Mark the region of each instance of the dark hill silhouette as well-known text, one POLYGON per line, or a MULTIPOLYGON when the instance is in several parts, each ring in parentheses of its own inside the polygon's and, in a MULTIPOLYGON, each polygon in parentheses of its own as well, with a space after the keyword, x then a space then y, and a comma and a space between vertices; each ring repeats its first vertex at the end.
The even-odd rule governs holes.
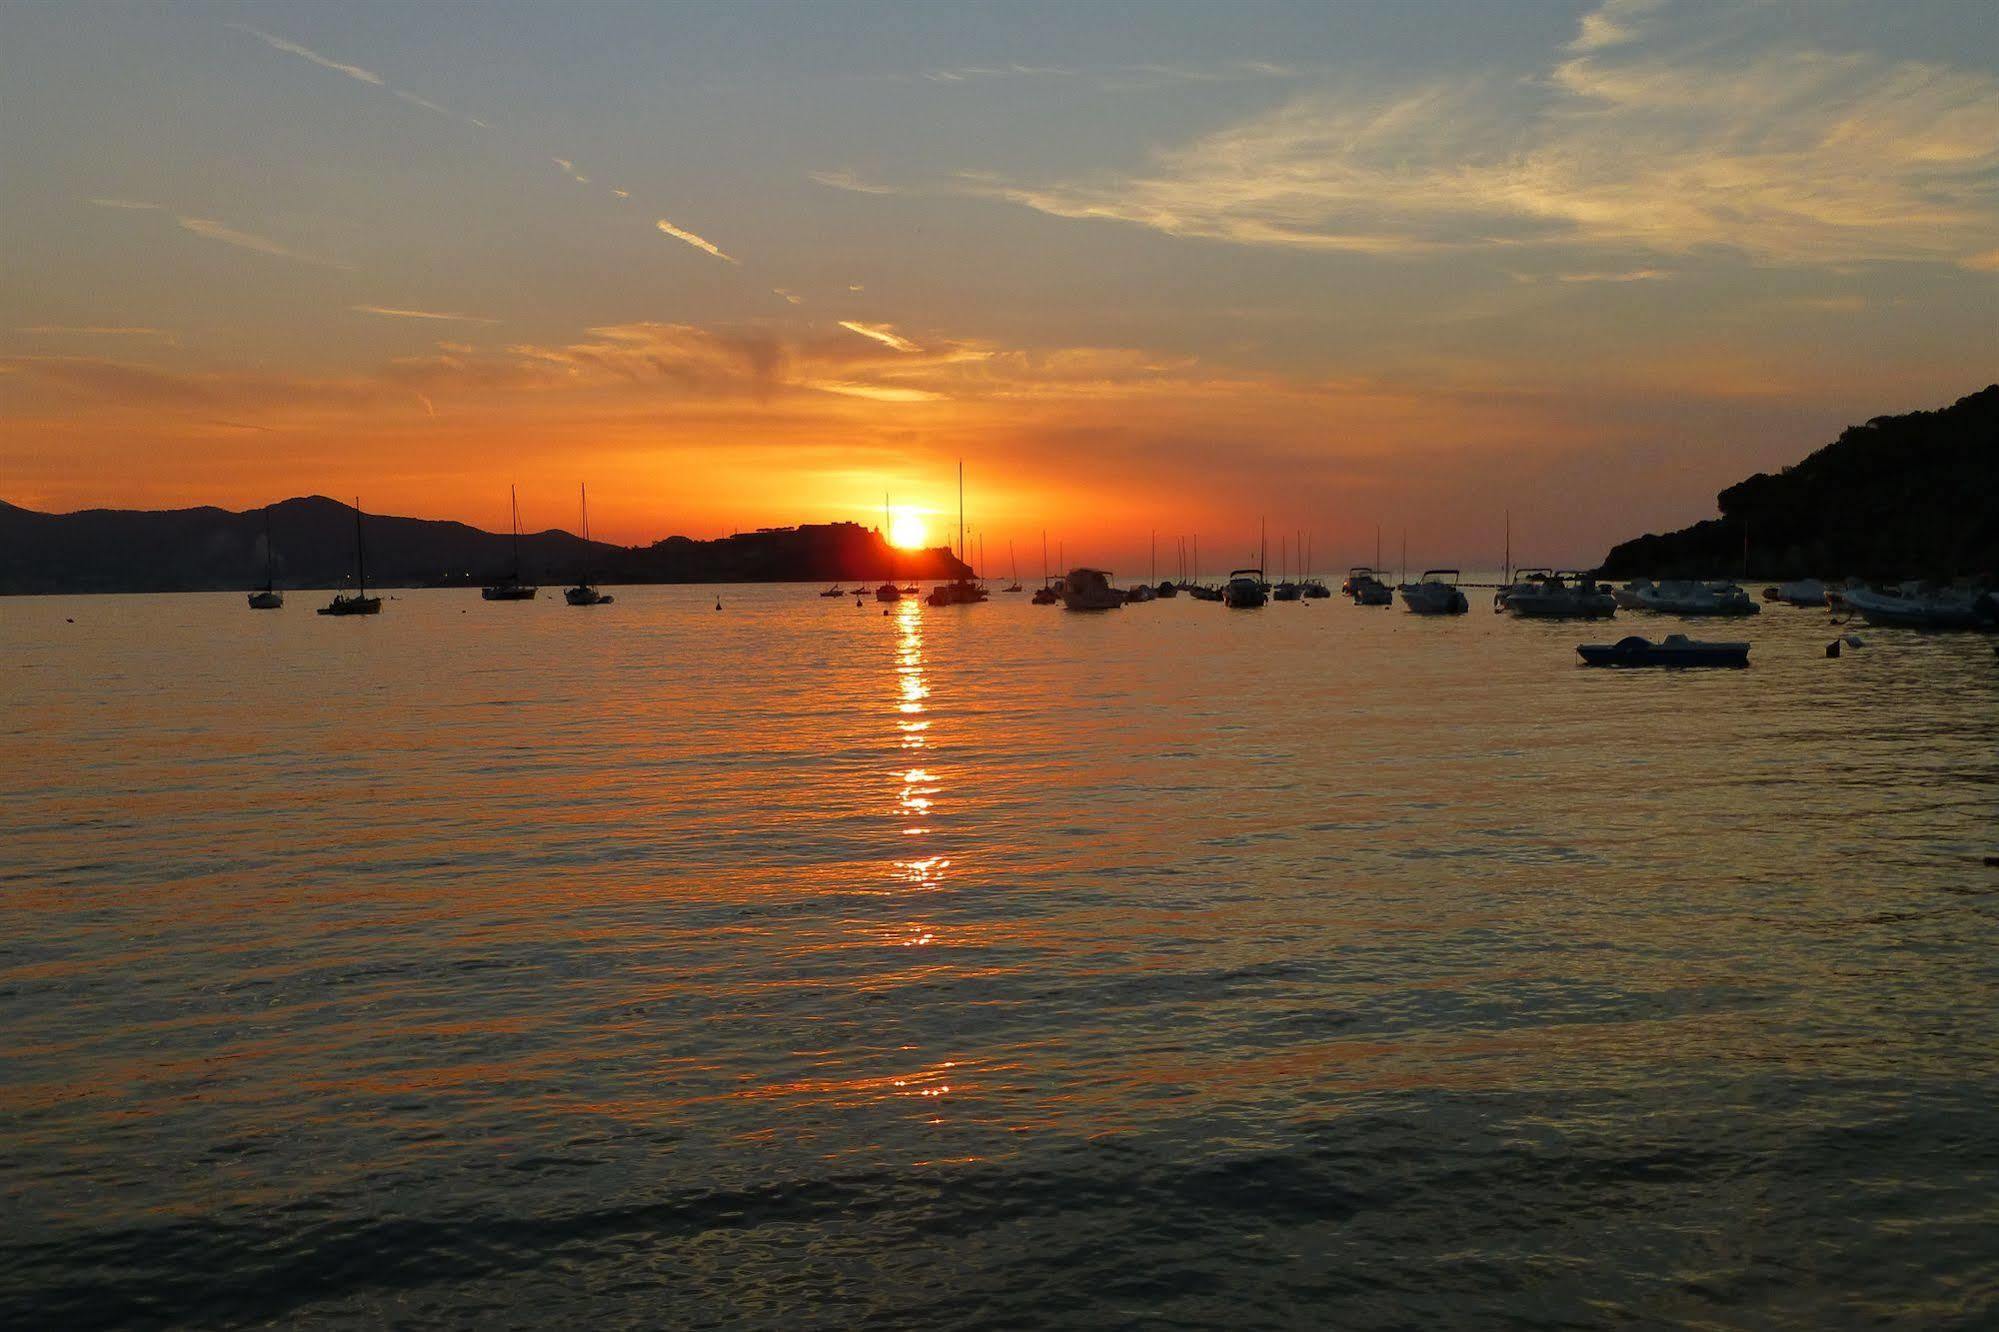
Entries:
MULTIPOLYGON (((246 589, 264 578, 265 510, 235 512, 213 507, 165 511, 86 510, 68 514, 41 513, 0 502, 0 593, 26 594, 246 589)), ((896 578, 940 579, 964 576, 969 570, 947 551, 892 552, 877 533, 854 523, 763 530, 708 542, 673 537, 648 547, 622 548, 553 530, 520 536, 522 578, 551 586, 586 574, 604 583, 802 581, 896 578)), ((364 517, 370 586, 475 585, 502 577, 511 564, 511 538, 456 522, 372 515, 364 517)), ((353 511, 340 501, 314 496, 286 500, 271 507, 270 528, 276 584, 281 588, 334 587, 353 570, 353 511)))
POLYGON ((1993 385, 1938 410, 1875 418, 1777 474, 1757 474, 1718 494, 1720 516, 1674 532, 1643 536, 1613 547, 1598 571, 1605 577, 1743 577, 1747 536, 1747 577, 1767 579, 1804 576, 1886 578, 1919 577, 1949 578, 1999 570, 1999 385, 1993 385))

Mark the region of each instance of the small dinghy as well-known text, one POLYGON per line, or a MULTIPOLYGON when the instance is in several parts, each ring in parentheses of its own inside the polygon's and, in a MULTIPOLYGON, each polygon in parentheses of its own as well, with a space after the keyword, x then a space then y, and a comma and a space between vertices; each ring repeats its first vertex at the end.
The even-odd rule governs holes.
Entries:
POLYGON ((1586 665, 1614 667, 1747 667, 1750 644, 1746 642, 1703 642, 1675 633, 1656 643, 1636 634, 1609 645, 1579 645, 1577 650, 1586 665))

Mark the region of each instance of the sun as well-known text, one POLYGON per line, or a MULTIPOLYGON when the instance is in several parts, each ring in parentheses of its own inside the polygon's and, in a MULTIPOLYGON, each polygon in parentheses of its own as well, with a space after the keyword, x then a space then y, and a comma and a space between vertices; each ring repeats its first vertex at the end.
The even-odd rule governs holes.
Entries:
POLYGON ((894 514, 889 537, 890 543, 895 547, 907 550, 919 550, 925 547, 927 536, 926 526, 920 517, 908 511, 902 511, 894 514))

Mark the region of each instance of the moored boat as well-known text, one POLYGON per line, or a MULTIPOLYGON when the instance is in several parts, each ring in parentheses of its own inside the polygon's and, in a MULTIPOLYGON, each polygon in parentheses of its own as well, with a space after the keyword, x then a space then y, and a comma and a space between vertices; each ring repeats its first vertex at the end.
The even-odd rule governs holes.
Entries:
POLYGON ((518 547, 520 528, 516 487, 510 486, 510 504, 512 516, 512 562, 508 577, 499 583, 482 588, 482 599, 490 601, 523 601, 533 599, 538 595, 538 587, 524 583, 521 579, 518 547))
POLYGON ((1227 608, 1236 609, 1260 608, 1266 604, 1267 595, 1261 569, 1240 569, 1232 571, 1222 590, 1220 598, 1227 608))
POLYGON ((1827 585, 1821 580, 1813 578, 1786 581, 1765 594, 1768 599, 1792 606, 1824 608, 1827 604, 1827 585))
POLYGON ((902 591, 893 582, 884 582, 876 588, 874 594, 877 601, 883 603, 895 603, 900 601, 903 595, 902 591))
POLYGON ((356 546, 355 591, 337 593, 332 602, 317 610, 316 614, 334 616, 363 615, 379 614, 381 608, 381 598, 367 596, 365 585, 365 552, 361 519, 358 497, 354 503, 356 546))
POLYGON ((1456 569, 1425 570, 1415 582, 1402 584, 1398 589, 1406 609, 1412 613, 1428 615, 1446 615, 1463 614, 1468 611, 1468 601, 1457 585, 1460 574, 1456 569))
MULTIPOLYGON (((612 604, 614 597, 601 592, 589 581, 587 570, 576 586, 568 587, 564 592, 565 601, 572 606, 590 606, 612 604)), ((587 505, 587 492, 583 484, 579 482, 579 497, 581 518, 582 538, 587 549, 590 541, 587 505)))
POLYGON ((1676 632, 1655 643, 1641 636, 1629 636, 1613 644, 1579 645, 1577 650, 1586 665, 1609 667, 1746 667, 1751 644, 1744 642, 1701 642, 1676 632))
POLYGON ((1066 609, 1074 611, 1100 611, 1118 608, 1126 603, 1127 596, 1111 584, 1109 571, 1085 567, 1079 567, 1069 571, 1058 583, 1059 595, 1066 609))
POLYGON ((266 577, 263 587, 248 594, 248 608, 253 609, 280 609, 284 603, 283 593, 275 589, 273 574, 273 556, 270 526, 270 509, 268 504, 265 509, 265 520, 266 577))
MULTIPOLYGON (((1752 616, 1760 613, 1760 608, 1743 589, 1729 581, 1703 582, 1688 580, 1667 580, 1656 584, 1635 585, 1636 608, 1651 612, 1683 616, 1724 617, 1752 616)), ((1619 606, 1627 604, 1619 597, 1619 606)))
POLYGON ((1886 590, 1850 585, 1845 591, 1845 606, 1875 626, 1986 631, 1999 630, 1999 594, 1975 588, 1957 587, 1933 588, 1917 582, 1886 590))
POLYGON ((1498 594, 1504 599, 1501 608, 1514 615, 1524 618, 1557 619, 1593 619, 1614 617, 1617 607, 1615 599, 1586 575, 1571 570, 1538 575, 1526 585, 1516 584, 1498 594))

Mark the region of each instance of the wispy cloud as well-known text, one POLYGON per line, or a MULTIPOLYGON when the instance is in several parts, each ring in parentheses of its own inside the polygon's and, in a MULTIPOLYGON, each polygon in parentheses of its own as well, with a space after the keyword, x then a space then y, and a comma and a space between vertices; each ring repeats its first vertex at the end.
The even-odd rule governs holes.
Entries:
POLYGON ((274 35, 245 24, 231 23, 227 27, 247 33, 260 39, 273 49, 302 58, 320 67, 337 72, 355 80, 378 86, 385 86, 383 78, 368 70, 331 59, 298 43, 274 35))
POLYGON ((827 171, 812 171, 808 177, 815 182, 828 187, 852 192, 876 195, 892 195, 904 192, 896 187, 866 182, 852 172, 841 170, 827 171))
POLYGON ((919 346, 896 333, 890 325, 841 320, 838 324, 844 329, 877 342, 899 352, 915 352, 920 350, 919 346))
POLYGON ((1664 0, 1604 0, 1600 7, 1581 16, 1577 35, 1564 48, 1570 52, 1583 53, 1605 49, 1631 41, 1637 34, 1638 25, 1643 18, 1660 7, 1664 0))
POLYGON ((1109 91, 1135 90, 1190 83, 1217 83, 1250 80, 1292 79, 1300 76, 1297 69, 1273 61, 1241 60, 1210 66, 1197 66, 1144 63, 1074 66, 1015 63, 932 68, 920 74, 923 81, 940 84, 973 84, 1001 80, 1070 81, 1088 83, 1109 91))
MULTIPOLYGON (((560 157, 552 157, 551 160, 564 174, 577 183, 584 184, 590 183, 590 178, 578 171, 573 161, 560 157)), ((611 193, 618 194, 618 190, 611 193)))
POLYGON ((1793 29, 1759 23, 1761 10, 1711 7, 1689 16, 1628 0, 1614 0, 1584 16, 1576 37, 1537 79, 1458 80, 1369 98, 1345 89, 1314 91, 1255 117, 1153 155, 1145 167, 1047 182, 963 173, 954 188, 1067 218, 1120 220, 1174 235, 1253 245, 1388 254, 1531 245, 1611 247, 1674 255, 1720 246, 1765 262, 1839 264, 1900 259, 1959 260, 1999 229, 1992 179, 1999 170, 1999 79, 1979 70, 1801 45, 1793 29))
POLYGON ((433 101, 406 90, 396 89, 394 92, 397 97, 411 104, 439 115, 483 129, 490 129, 491 125, 485 121, 470 115, 454 111, 433 101))
POLYGON ((622 200, 631 198, 629 192, 622 189, 612 188, 609 192, 614 196, 622 200))
POLYGON ((676 226, 666 219, 661 218, 656 221, 657 229, 667 235, 732 264, 739 262, 707 240, 692 232, 676 226))
POLYGON ((366 304, 359 304, 349 307, 353 311, 378 316, 407 319, 459 322, 482 324, 492 324, 499 321, 491 318, 456 313, 431 311, 366 304))
POLYGON ((1673 276, 1669 271, 1655 268, 1640 268, 1631 270, 1564 273, 1555 276, 1558 281, 1568 283, 1621 283, 1664 280, 1673 276))
POLYGON ((156 211, 162 209, 161 205, 149 202, 114 198, 92 198, 88 201, 93 205, 112 209, 142 211, 156 211))
POLYGON ((793 306, 802 304, 804 298, 784 288, 772 288, 772 292, 793 306))
POLYGON ((267 255, 325 267, 345 268, 345 266, 326 259, 302 253, 271 239, 231 227, 218 220, 181 216, 175 220, 182 229, 201 237, 267 255))
POLYGON ((22 328, 23 333, 39 336, 125 337, 158 339, 174 345, 178 345, 178 335, 174 331, 147 326, 103 325, 36 325, 22 328))

